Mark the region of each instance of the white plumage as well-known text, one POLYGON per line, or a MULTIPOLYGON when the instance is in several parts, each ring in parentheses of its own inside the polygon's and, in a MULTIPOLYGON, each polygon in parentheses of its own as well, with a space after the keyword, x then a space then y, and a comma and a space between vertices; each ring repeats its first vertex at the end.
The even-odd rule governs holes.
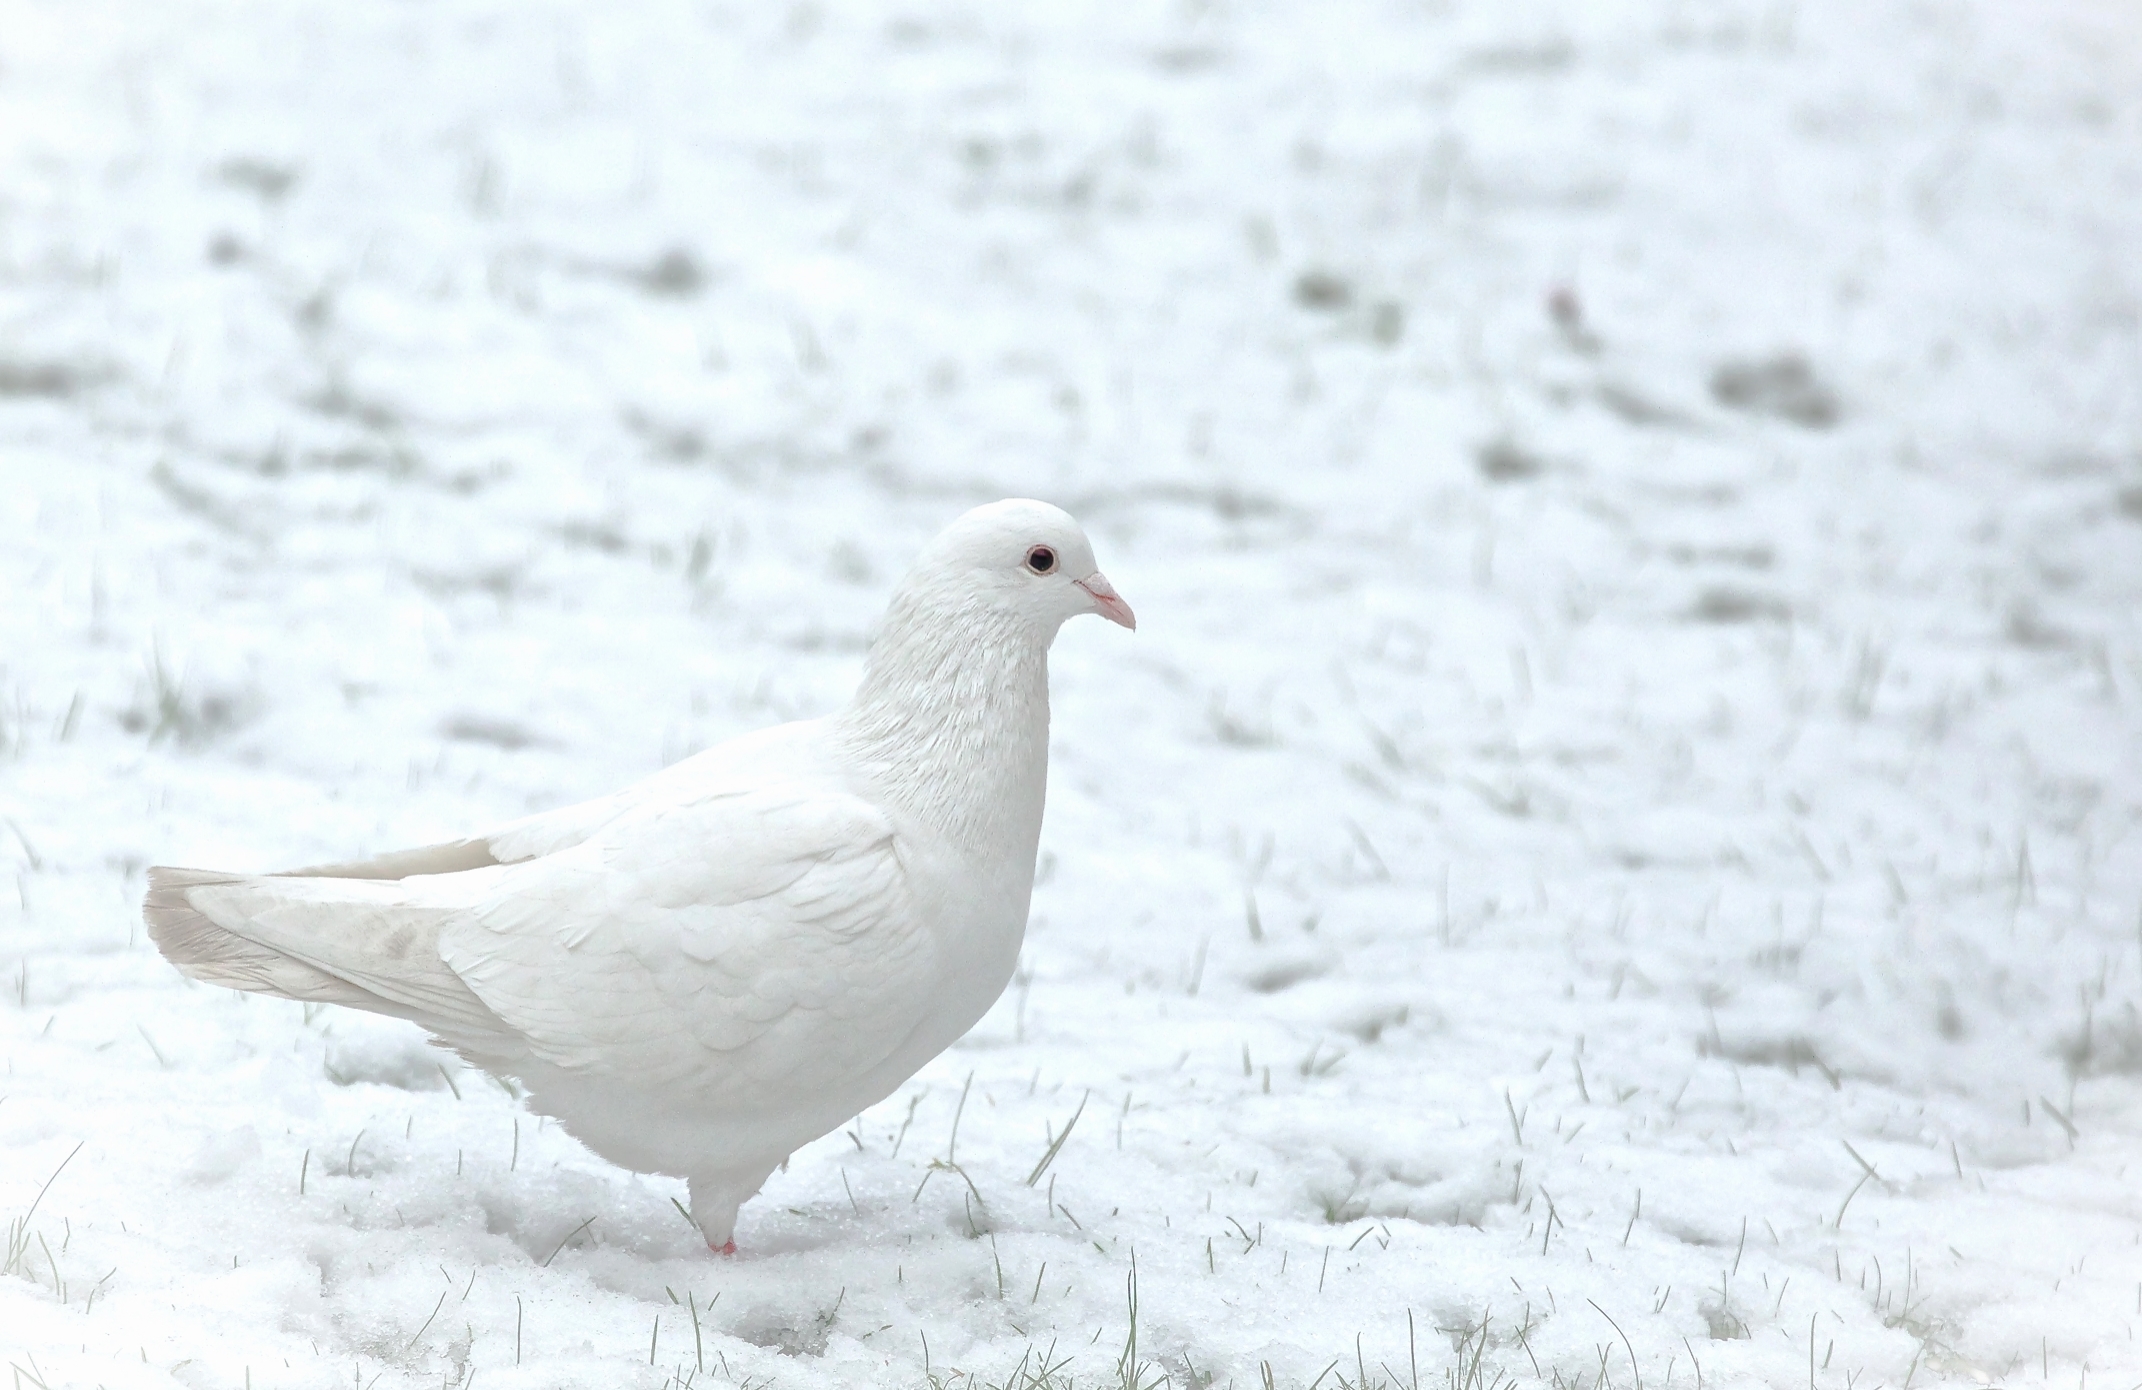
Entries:
POLYGON ((738 1207, 791 1152, 884 1097, 980 1018, 1010 979, 1024 933, 1045 791, 1048 721, 1047 650, 1064 619, 1091 611, 1133 627, 1132 613, 1096 569, 1088 541, 1069 515, 1043 503, 1014 499, 971 510, 937 535, 895 593, 854 700, 838 715, 764 730, 714 747, 608 797, 517 821, 482 836, 361 861, 264 876, 153 868, 143 914, 161 951, 189 977, 234 988, 347 1005, 413 1020, 471 1062, 523 1083, 531 1103, 615 1163, 689 1179, 692 1215, 711 1247, 730 1250, 738 1207))

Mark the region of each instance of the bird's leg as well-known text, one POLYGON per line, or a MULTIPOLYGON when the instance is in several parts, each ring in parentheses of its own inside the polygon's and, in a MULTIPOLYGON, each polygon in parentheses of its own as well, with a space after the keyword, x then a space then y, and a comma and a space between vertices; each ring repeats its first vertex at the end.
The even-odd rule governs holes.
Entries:
POLYGON ((747 1177, 741 1180, 733 1172, 695 1176, 688 1180, 691 1218, 701 1231, 710 1251, 722 1255, 735 1255, 736 1247, 733 1239, 739 1206, 757 1190, 759 1182, 747 1177))

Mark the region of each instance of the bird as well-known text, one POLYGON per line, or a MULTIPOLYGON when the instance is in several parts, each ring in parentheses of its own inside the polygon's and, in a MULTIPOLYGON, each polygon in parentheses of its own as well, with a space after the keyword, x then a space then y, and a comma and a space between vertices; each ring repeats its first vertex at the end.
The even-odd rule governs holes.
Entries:
POLYGON ((263 874, 152 867, 143 916, 157 948, 183 975, 209 984, 409 1019, 467 1062, 519 1084, 527 1103, 618 1166, 687 1180, 690 1217, 713 1252, 734 1255, 738 1209, 793 1152, 885 1098, 981 1019, 1013 976, 1027 925, 1046 789, 1049 721, 1048 651, 1065 620, 1091 613, 1135 631, 1135 613, 1101 572, 1079 523, 1049 503, 1012 498, 968 510, 931 539, 893 593, 850 702, 835 714, 758 730, 715 745, 610 795, 510 822, 480 835, 355 861, 263 874))

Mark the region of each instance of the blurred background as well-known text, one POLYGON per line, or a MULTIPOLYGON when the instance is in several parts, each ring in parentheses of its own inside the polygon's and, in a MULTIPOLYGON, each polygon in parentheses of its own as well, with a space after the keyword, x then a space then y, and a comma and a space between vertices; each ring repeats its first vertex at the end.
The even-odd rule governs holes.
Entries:
POLYGON ((2142 1379, 2142 1205, 2127 1166, 2142 1154, 2142 18, 2115 3, 1091 4, 0 3, 0 753, 1 1215, 17 1219, 0 1284, 0 1350, 55 1384, 509 1384, 1311 1384, 1496 1383, 1924 1384, 2142 1379), (721 738, 844 701, 887 593, 920 543, 961 509, 1008 494, 1049 498, 1080 516, 1141 630, 1073 623, 1057 645, 1054 780, 1027 957, 1000 1010, 855 1130, 806 1149, 745 1214, 743 1264, 707 1266, 655 1180, 610 1169, 394 1024, 185 987, 135 926, 146 863, 272 868, 422 843, 609 790, 721 738), (1084 1097, 1079 1129, 1036 1185, 1024 1180, 1084 1097))

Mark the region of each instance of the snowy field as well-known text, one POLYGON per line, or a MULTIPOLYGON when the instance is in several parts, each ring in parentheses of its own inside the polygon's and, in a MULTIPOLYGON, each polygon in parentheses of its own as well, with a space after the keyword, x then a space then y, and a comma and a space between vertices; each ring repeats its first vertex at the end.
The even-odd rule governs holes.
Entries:
POLYGON ((0 1354, 20 1387, 1343 1386, 2132 1386, 2142 1378, 2142 57, 2137 10, 2105 3, 1109 4, 317 4, 0 2, 0 771, 0 1354), (674 1208, 684 1184, 608 1166, 397 1022, 186 985, 137 926, 146 864, 269 869, 428 842, 608 790, 720 738, 844 701, 882 601, 920 542, 969 504, 1043 496, 1078 513, 1142 629, 1073 622, 1056 647, 1054 780, 1033 918, 1017 983, 976 1031, 854 1127, 804 1148, 744 1212, 737 1259, 711 1258, 674 1208))

